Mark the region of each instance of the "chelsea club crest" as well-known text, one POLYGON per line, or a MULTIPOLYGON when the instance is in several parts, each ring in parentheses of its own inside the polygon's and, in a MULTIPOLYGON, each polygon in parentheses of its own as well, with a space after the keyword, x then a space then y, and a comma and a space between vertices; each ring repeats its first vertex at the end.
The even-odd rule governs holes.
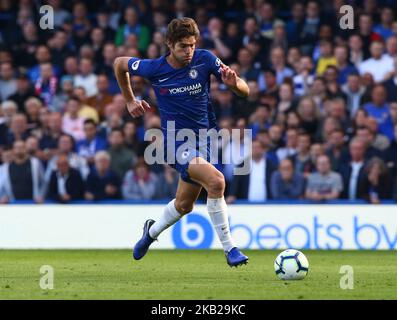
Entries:
POLYGON ((197 78, 198 74, 197 70, 195 69, 191 69, 189 72, 189 76, 192 80, 193 79, 197 78))

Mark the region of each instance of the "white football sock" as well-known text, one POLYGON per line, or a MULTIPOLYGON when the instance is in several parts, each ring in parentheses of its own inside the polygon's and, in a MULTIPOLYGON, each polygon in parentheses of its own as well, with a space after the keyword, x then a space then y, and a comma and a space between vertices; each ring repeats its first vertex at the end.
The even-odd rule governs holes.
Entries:
POLYGON ((149 234, 151 238, 156 239, 160 234, 162 232, 169 227, 177 222, 182 216, 176 209, 174 204, 175 200, 174 198, 173 200, 168 203, 164 210, 164 212, 162 216, 151 226, 149 230, 149 234))
POLYGON ((220 198, 214 199, 207 198, 207 209, 213 225, 218 235, 220 242, 221 242, 225 252, 229 252, 232 248, 236 246, 231 236, 227 212, 227 206, 224 197, 220 198))

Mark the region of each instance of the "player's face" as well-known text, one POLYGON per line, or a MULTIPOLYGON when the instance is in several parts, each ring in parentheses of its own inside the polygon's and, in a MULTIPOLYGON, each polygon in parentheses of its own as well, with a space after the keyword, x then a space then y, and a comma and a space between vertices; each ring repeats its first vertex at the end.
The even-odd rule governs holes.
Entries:
POLYGON ((174 44, 170 46, 170 51, 176 61, 178 61, 181 65, 185 65, 189 64, 192 59, 196 44, 196 39, 194 36, 190 36, 182 39, 174 44))

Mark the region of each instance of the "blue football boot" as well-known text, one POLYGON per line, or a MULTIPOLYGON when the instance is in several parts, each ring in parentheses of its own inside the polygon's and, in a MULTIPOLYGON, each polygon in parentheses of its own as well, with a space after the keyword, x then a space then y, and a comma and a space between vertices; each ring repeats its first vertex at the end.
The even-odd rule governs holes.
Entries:
POLYGON ((133 256, 135 260, 140 260, 147 252, 149 248, 149 247, 156 239, 151 238, 149 234, 149 230, 150 228, 155 222, 156 221, 150 219, 145 222, 143 229, 143 233, 142 237, 136 244, 133 250, 133 256))
POLYGON ((248 262, 248 257, 241 253, 239 249, 237 247, 233 247, 227 254, 225 252, 225 254, 227 262, 230 267, 236 267, 240 265, 247 264, 248 262))

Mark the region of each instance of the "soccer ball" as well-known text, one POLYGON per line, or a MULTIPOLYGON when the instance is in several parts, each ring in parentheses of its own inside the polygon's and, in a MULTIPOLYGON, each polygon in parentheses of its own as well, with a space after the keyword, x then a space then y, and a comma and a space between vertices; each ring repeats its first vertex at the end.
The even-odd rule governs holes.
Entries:
POLYGON ((305 255, 301 252, 297 250, 291 249, 287 249, 279 254, 274 262, 274 266, 276 274, 281 280, 300 280, 304 278, 307 274, 309 269, 309 263, 305 255))

